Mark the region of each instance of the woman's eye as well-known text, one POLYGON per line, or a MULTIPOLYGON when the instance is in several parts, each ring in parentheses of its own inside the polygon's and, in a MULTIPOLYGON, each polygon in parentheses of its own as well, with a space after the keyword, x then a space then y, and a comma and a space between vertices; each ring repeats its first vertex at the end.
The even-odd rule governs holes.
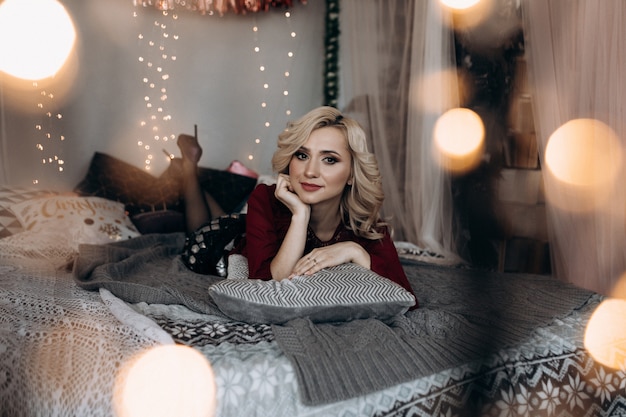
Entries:
POLYGON ((294 157, 300 160, 305 160, 307 158, 307 154, 303 153, 304 152, 297 151, 296 153, 295 151, 294 157))
POLYGON ((329 164, 334 164, 338 162, 338 160, 336 158, 332 157, 326 157, 322 160, 326 163, 329 164))

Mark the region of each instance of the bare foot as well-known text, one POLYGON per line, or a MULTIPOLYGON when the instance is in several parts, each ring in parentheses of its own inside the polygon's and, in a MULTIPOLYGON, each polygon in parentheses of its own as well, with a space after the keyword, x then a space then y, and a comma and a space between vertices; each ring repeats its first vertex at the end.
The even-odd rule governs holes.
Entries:
POLYGON ((199 144, 196 138, 193 136, 183 134, 178 135, 177 144, 181 152, 183 163, 187 162, 191 162, 193 164, 197 164, 201 157, 202 153, 202 149, 199 144))

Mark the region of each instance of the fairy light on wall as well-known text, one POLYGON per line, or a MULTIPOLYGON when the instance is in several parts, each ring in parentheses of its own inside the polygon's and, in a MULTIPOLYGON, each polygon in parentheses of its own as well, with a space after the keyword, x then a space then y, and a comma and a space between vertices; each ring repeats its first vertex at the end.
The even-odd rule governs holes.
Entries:
MULTIPOLYGON (((153 32, 149 35, 140 32, 138 39, 138 46, 142 52, 138 58, 144 69, 142 81, 146 88, 142 98, 145 107, 146 115, 140 122, 142 132, 137 140, 137 145, 145 154, 144 168, 149 171, 156 152, 164 151, 170 159, 174 157, 166 151, 163 142, 176 139, 176 134, 168 131, 167 126, 172 117, 166 108, 168 69, 171 62, 176 60, 176 55, 168 55, 168 43, 174 40, 178 40, 178 36, 171 33, 178 16, 174 10, 190 11, 210 16, 222 16, 229 11, 238 14, 264 12, 277 8, 284 8, 283 14, 291 43, 284 54, 284 59, 270 59, 264 52, 259 38, 260 28, 255 19, 252 28, 254 39, 253 53, 257 54, 260 85, 262 89, 259 113, 263 119, 259 134, 253 139, 254 145, 259 145, 268 137, 273 137, 272 130, 273 126, 285 122, 292 114, 289 101, 289 85, 295 52, 291 48, 295 43, 296 33, 292 27, 291 14, 292 0, 267 2, 262 8, 260 2, 222 2, 220 7, 217 2, 170 0, 132 0, 135 7, 153 7, 162 12, 162 17, 155 20, 153 32), (270 82, 268 77, 275 81, 270 82)), ((247 160, 254 160, 258 146, 247 155, 247 160)), ((306 0, 300 0, 301 4, 307 4, 306 0)), ((135 10, 134 17, 139 15, 135 10)))
MULTIPOLYGON (((34 145, 38 159, 42 162, 43 169, 39 171, 41 176, 50 177, 47 167, 51 167, 55 174, 64 171, 64 161, 60 154, 65 137, 62 133, 63 114, 57 109, 61 107, 74 67, 68 61, 74 50, 76 39, 76 31, 72 18, 63 5, 55 0, 6 0, 0 4, 0 71, 11 76, 8 87, 18 90, 27 87, 19 96, 18 100, 28 103, 28 107, 37 118, 34 122, 34 145)), ((39 184, 39 179, 35 177, 31 179, 33 184, 39 184)))
MULTIPOLYGON (((39 98, 36 105, 38 111, 45 112, 40 122, 36 122, 34 128, 40 140, 36 143, 35 147, 40 153, 41 162, 45 166, 52 166, 56 172, 64 172, 64 161, 60 154, 62 150, 62 146, 57 146, 65 140, 65 135, 54 133, 56 131, 64 131, 59 126, 64 118, 62 112, 54 110, 55 100, 55 96, 52 92, 44 90, 40 91, 39 98)), ((33 86, 36 90, 39 87, 37 82, 33 82, 33 86)), ((35 185, 40 182, 36 178, 31 181, 35 185)))
MULTIPOLYGON (((284 119, 283 115, 289 118, 292 113, 289 100, 289 85, 295 54, 291 47, 295 44, 297 33, 293 30, 291 18, 292 12, 288 10, 283 14, 291 41, 289 46, 283 56, 283 60, 272 62, 266 62, 267 58, 259 40, 260 28, 255 22, 252 28, 254 39, 253 53, 257 55, 258 63, 259 78, 263 92, 260 104, 260 113, 262 116, 262 126, 260 129, 260 133, 254 140, 254 145, 259 145, 267 138, 272 136, 271 129, 273 125, 284 119), (282 76, 280 79, 280 85, 275 87, 268 82, 269 74, 279 73, 282 70, 282 76)), ((248 154, 248 160, 253 160, 257 149, 248 154)))
MULTIPOLYGON (((141 133, 136 144, 144 156, 144 169, 150 171, 156 152, 161 152, 165 143, 176 138, 176 134, 169 128, 172 117, 167 105, 171 64, 176 61, 175 48, 171 48, 171 43, 176 42, 180 37, 174 32, 178 14, 166 8, 161 13, 159 17, 154 20, 151 32, 146 35, 142 32, 138 34, 138 45, 140 52, 138 59, 143 69, 141 79, 144 90, 142 99, 145 110, 144 118, 139 122, 141 133)), ((138 17, 137 10, 133 16, 138 17)))

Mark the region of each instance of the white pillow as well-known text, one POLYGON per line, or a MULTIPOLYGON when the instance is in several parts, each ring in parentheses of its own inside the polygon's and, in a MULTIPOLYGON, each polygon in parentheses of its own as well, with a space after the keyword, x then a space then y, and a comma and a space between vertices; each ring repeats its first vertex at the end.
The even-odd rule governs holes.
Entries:
MULTIPOLYGON (((266 281, 255 279, 228 279, 219 282, 209 287, 209 293, 222 312, 233 319, 249 323, 267 323, 280 324, 296 318, 308 318, 315 322, 340 322, 358 319, 375 318, 385 320, 404 313, 415 304, 415 299, 411 293, 392 281, 356 264, 348 263, 325 269, 310 276, 301 276, 279 281, 272 280, 266 281)), ((229 277, 234 278, 231 274, 231 257, 229 261, 229 277)))
POLYGON ((122 203, 98 197, 60 196, 37 198, 11 205, 11 209, 25 230, 35 232, 39 231, 52 232, 70 238, 73 249, 78 249, 78 244, 103 244, 139 236, 140 234, 129 219, 122 203))

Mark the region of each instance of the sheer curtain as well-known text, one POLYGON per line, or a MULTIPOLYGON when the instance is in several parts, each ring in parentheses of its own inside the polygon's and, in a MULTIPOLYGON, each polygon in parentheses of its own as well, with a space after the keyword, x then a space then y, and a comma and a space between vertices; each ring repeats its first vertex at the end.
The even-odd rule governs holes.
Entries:
POLYGON ((609 295, 626 269, 626 213, 624 151, 626 135, 626 3, 622 0, 574 0, 565 2, 560 0, 526 0, 523 5, 525 41, 536 128, 546 189, 549 227, 554 273, 563 280, 609 295), (594 119, 611 128, 618 140, 609 142, 598 128, 591 131, 589 136, 597 146, 573 168, 574 173, 584 170, 590 182, 595 178, 605 178, 612 168, 615 174, 606 181, 597 184, 593 194, 583 188, 565 187, 550 170, 545 152, 551 136, 560 127, 570 121, 579 119, 594 119))
POLYGON ((446 71, 455 68, 453 32, 448 29, 448 20, 437 0, 341 0, 341 40, 340 45, 341 95, 345 111, 360 120, 369 131, 371 149, 375 152, 382 172, 385 195, 383 214, 394 229, 394 239, 410 242, 453 258, 457 258, 454 237, 450 179, 431 156, 432 130, 437 118, 447 110, 458 105, 458 91, 455 78, 445 78, 446 71))

